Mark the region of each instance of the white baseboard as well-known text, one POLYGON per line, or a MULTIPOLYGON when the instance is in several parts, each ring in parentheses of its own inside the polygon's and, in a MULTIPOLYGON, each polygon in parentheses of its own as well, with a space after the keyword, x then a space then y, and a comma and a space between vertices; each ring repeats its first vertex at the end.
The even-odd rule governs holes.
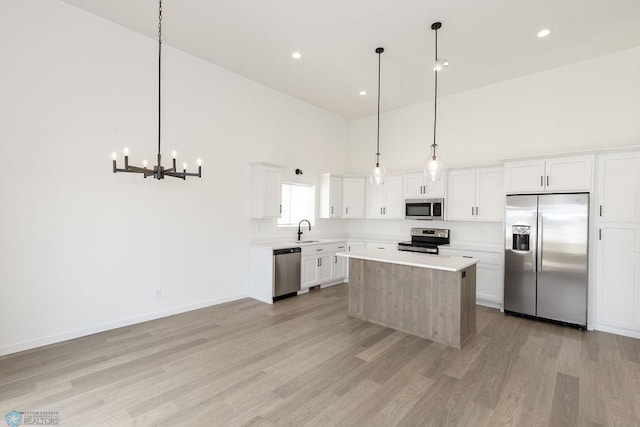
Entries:
POLYGON ((245 294, 238 294, 229 296, 182 306, 120 320, 113 322, 104 323, 59 334, 43 337, 2 346, 0 348, 0 356, 2 356, 56 343, 102 332, 143 322, 199 309, 241 299, 248 296, 245 294))
POLYGON ((594 324, 593 326, 594 330, 600 331, 633 338, 640 339, 640 332, 623 328, 607 326, 606 325, 594 324))
POLYGON ((499 302, 491 301, 480 299, 476 299, 476 305, 484 306, 487 307, 497 309, 502 311, 502 304, 499 302))

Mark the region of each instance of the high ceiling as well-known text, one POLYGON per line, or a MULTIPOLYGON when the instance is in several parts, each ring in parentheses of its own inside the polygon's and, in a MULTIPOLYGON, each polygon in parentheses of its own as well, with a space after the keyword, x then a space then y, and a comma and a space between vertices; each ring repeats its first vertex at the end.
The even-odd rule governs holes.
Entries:
MULTIPOLYGON (((389 110, 434 98, 431 65, 434 60, 434 33, 430 28, 431 22, 440 21, 444 24, 438 34, 440 56, 450 60, 451 66, 439 76, 439 96, 449 95, 640 45, 640 0, 406 0, 325 0, 312 2, 300 0, 163 0, 163 38, 166 43, 253 80, 347 118, 362 117, 376 113, 377 60, 376 47, 382 46, 382 110, 389 110), (544 26, 554 31, 547 38, 539 39, 535 34, 544 26), (302 52, 303 58, 295 61, 290 54, 295 51, 302 52), (359 90, 367 90, 368 96, 358 96, 359 90)), ((157 37, 157 0, 63 0, 68 3, 153 38, 157 37)))

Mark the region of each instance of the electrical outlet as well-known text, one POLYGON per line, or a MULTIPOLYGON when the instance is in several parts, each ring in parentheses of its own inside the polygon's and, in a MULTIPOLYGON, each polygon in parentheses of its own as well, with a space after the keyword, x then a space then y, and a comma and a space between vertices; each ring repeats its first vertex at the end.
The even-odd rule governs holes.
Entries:
POLYGON ((158 288, 154 290, 154 295, 156 299, 162 298, 163 294, 163 292, 162 288, 158 288))

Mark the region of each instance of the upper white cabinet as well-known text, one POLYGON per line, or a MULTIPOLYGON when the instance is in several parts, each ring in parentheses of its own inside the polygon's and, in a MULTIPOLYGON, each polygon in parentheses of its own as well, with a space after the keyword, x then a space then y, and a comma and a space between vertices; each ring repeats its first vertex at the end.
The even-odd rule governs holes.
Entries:
POLYGON ((423 172, 408 174, 403 175, 403 192, 405 200, 406 199, 437 198, 444 198, 446 185, 446 174, 439 180, 435 182, 431 182, 424 174, 423 172))
POLYGON ((401 174, 393 176, 387 176, 383 185, 373 185, 370 181, 366 181, 366 218, 393 219, 401 219, 404 217, 403 212, 404 203, 403 194, 403 182, 401 174))
POLYGON ((592 190, 594 157, 590 155, 580 156, 510 162, 506 162, 504 168, 504 177, 505 191, 510 194, 517 193, 542 192, 588 191, 592 190))
POLYGON ((282 212, 282 201, 281 178, 282 172, 281 167, 274 165, 263 163, 256 163, 251 165, 251 196, 250 209, 251 218, 279 218, 282 212))
POLYGON ((328 173, 320 175, 320 218, 337 218, 342 217, 342 204, 343 178, 328 173))
POLYGON ((344 218, 365 218, 365 196, 366 178, 362 177, 343 177, 343 192, 342 194, 343 198, 342 209, 343 207, 342 216, 344 218))
POLYGON ((597 213, 600 221, 613 222, 640 222, 640 151, 610 154, 599 156, 598 161, 597 213))
POLYGON ((400 219, 404 217, 403 213, 404 201, 402 197, 402 175, 386 176, 384 184, 378 185, 372 184, 371 181, 366 181, 366 194, 365 198, 366 204, 366 218, 393 219, 400 219))
POLYGON ((502 168, 483 168, 475 169, 449 170, 448 175, 448 197, 446 201, 446 207, 448 211, 447 220, 467 220, 502 221, 504 216, 504 193, 503 184, 504 174, 502 168))

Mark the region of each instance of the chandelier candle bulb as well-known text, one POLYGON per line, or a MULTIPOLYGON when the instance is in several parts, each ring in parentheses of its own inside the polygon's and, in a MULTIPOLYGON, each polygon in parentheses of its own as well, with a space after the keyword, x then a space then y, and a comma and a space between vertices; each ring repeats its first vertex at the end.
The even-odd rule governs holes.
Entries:
POLYGON ((183 163, 183 169, 186 173, 187 166, 187 163, 185 163, 187 162, 183 163))
POLYGON ((116 152, 112 152, 111 155, 113 161, 114 159, 114 162, 117 158, 117 154, 116 152))
POLYGON ((129 155, 129 151, 128 147, 125 147, 123 151, 124 152, 124 156, 128 156, 129 155))
POLYGON ((177 155, 177 153, 174 149, 171 153, 173 159, 176 159, 177 155))
POLYGON ((202 159, 197 159, 197 164, 200 168, 202 165, 202 159))
POLYGON ((146 168, 147 168, 148 163, 147 160, 143 160, 143 167, 146 168))

